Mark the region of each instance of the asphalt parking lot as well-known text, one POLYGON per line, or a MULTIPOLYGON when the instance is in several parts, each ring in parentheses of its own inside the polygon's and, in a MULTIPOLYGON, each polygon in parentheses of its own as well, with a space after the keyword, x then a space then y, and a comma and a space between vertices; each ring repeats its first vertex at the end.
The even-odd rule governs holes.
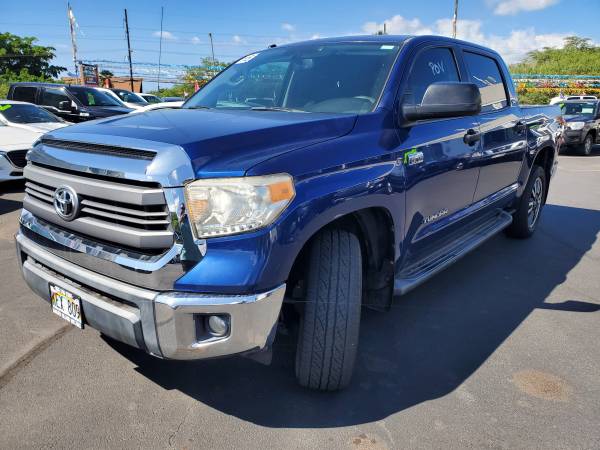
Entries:
POLYGON ((48 304, 33 296, 20 277, 13 242, 22 195, 22 183, 0 185, 0 377, 0 448, 339 448, 362 449, 427 448, 600 448, 600 151, 599 147, 591 157, 563 156, 537 234, 531 240, 517 241, 499 235, 406 297, 398 298, 390 314, 364 311, 358 365, 351 387, 342 393, 327 394, 308 392, 296 386, 293 373, 294 343, 286 336, 279 336, 272 366, 266 367, 241 357, 184 364, 162 361, 103 338, 90 327, 81 332, 52 314, 48 304))

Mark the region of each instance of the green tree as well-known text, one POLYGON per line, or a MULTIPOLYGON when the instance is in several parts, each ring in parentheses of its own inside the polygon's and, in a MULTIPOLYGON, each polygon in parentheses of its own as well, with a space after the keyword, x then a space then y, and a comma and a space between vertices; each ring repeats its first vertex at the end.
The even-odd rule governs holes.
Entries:
POLYGON ((64 67, 52 65, 51 62, 55 56, 55 47, 35 45, 37 38, 33 37, 22 37, 8 33, 0 33, 0 74, 12 73, 17 74, 22 73, 23 69, 33 76, 50 78, 57 77, 60 72, 67 70, 64 67))
POLYGON ((216 60, 214 62, 210 56, 202 59, 200 65, 186 68, 178 83, 168 88, 161 88, 160 91, 154 91, 150 93, 165 97, 170 96, 188 96, 194 93, 196 81, 201 88, 204 85, 220 72, 228 66, 228 63, 216 60))

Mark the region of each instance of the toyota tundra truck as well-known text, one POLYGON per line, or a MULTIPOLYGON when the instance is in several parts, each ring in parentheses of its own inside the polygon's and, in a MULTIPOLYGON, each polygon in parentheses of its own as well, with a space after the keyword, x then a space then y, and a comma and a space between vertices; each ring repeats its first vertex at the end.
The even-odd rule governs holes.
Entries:
POLYGON ((238 59, 188 100, 182 107, 90 121, 48 133, 37 142, 27 156, 25 194, 16 245, 23 276, 32 290, 49 303, 50 310, 80 328, 88 327, 163 359, 185 361, 242 354, 267 363, 278 327, 297 337, 295 372, 300 385, 319 390, 336 390, 349 385, 357 354, 362 307, 386 311, 394 298, 416 287, 503 229, 515 238, 530 238, 538 225, 557 160, 554 110, 520 107, 507 67, 497 52, 477 45, 438 36, 384 36, 321 39, 269 48, 238 59))

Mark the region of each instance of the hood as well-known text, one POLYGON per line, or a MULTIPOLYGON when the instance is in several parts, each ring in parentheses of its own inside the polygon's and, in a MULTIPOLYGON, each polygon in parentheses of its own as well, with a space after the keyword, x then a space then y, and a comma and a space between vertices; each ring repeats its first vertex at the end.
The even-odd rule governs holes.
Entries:
POLYGON ((592 120, 590 116, 578 115, 564 115, 563 118, 566 122, 586 122, 592 120))
POLYGON ((93 114, 97 118, 111 117, 115 115, 126 114, 134 110, 133 109, 119 106, 86 106, 83 110, 88 111, 93 114))
POLYGON ((20 128, 16 128, 11 126, 0 126, 0 151, 6 151, 26 149, 30 149, 32 145, 44 132, 33 131, 20 128))
POLYGON ((42 133, 55 130, 69 125, 68 123, 54 122, 44 122, 42 123, 30 123, 26 124, 14 123, 10 123, 10 127, 22 129, 35 132, 42 133))
POLYGON ((85 134, 120 136, 160 142, 180 146, 188 153, 197 176, 213 176, 242 175, 254 165, 287 152, 348 134, 353 128, 357 116, 344 114, 299 113, 268 111, 196 110, 185 109, 163 109, 79 124, 53 132, 52 138, 86 141, 85 134))

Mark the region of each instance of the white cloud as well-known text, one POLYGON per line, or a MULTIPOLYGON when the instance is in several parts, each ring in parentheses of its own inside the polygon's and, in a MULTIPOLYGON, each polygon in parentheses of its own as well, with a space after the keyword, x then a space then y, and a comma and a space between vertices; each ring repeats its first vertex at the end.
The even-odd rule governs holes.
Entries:
POLYGON ((293 25, 289 23, 283 23, 282 22, 281 27, 284 31, 291 32, 295 31, 296 27, 293 25))
POLYGON ((320 39, 322 36, 320 34, 317 33, 313 34, 310 38, 311 40, 320 39))
POLYGON ((191 38, 190 42, 195 45, 200 44, 201 41, 199 37, 195 36, 191 38))
MULTIPOLYGON (((177 37, 172 33, 168 31, 164 31, 163 29, 162 34, 162 38, 166 40, 177 40, 177 37)), ((156 32, 152 33, 152 36, 160 38, 161 36, 161 31, 154 31, 156 32)))
POLYGON ((532 11, 544 9, 559 2, 561 0, 497 0, 495 5, 494 14, 499 15, 514 15, 522 11, 532 11))
MULTIPOLYGON (((492 48, 500 53, 508 63, 513 63, 522 59, 528 52, 545 47, 563 47, 563 38, 569 35, 569 33, 536 34, 534 28, 509 30, 507 35, 500 35, 486 34, 483 29, 483 22, 476 20, 457 20, 457 38, 472 42, 492 48)), ((452 20, 448 18, 440 19, 429 25, 422 23, 419 18, 409 19, 397 15, 385 21, 386 29, 389 34, 402 34, 421 35, 428 34, 452 36, 452 20)), ((383 30, 383 23, 367 22, 362 27, 362 31, 370 34, 383 30)))
POLYGON ((238 35, 234 35, 232 38, 232 41, 236 44, 246 44, 247 42, 238 35))

